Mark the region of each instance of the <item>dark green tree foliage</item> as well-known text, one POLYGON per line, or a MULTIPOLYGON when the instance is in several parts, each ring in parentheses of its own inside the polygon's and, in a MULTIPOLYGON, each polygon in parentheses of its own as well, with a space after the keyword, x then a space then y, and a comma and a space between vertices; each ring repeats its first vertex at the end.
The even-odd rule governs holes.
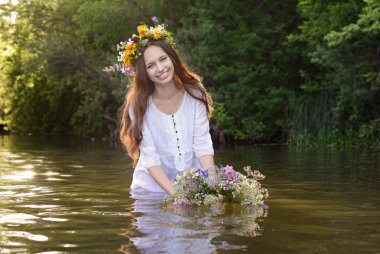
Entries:
POLYGON ((47 4, 42 1, 21 1, 18 6, 5 5, 2 13, 1 26, 4 41, 8 47, 11 46, 12 53, 7 55, 2 63, 3 74, 4 81, 3 86, 7 92, 6 102, 10 115, 11 124, 19 130, 29 132, 52 131, 68 130, 67 122, 70 112, 75 103, 69 101, 66 103, 65 98, 68 94, 67 89, 62 89, 48 79, 46 74, 49 55, 48 49, 58 33, 59 29, 67 30, 62 24, 62 20, 53 16, 54 8, 53 4, 47 4), (6 17, 13 13, 17 13, 17 18, 15 23, 7 22, 6 17))
MULTIPOLYGON (((13 129, 28 132, 72 132, 85 135, 97 135, 106 133, 115 128, 115 123, 106 119, 115 118, 116 113, 124 87, 119 83, 116 88, 115 82, 104 74, 101 70, 105 63, 102 59, 109 48, 101 44, 101 38, 97 41, 89 41, 86 36, 88 32, 88 27, 82 28, 80 22, 76 22, 74 15, 82 22, 86 21, 95 26, 98 25, 91 20, 86 20, 86 8, 80 6, 89 5, 84 1, 27 1, 23 0, 16 5, 4 5, 3 11, 2 27, 6 34, 6 42, 14 48, 14 53, 9 55, 4 66, 7 86, 11 92, 7 104, 11 111, 9 115, 13 129), (4 17, 12 12, 18 13, 15 24, 9 23, 4 17), (78 39, 78 34, 83 36, 78 39)), ((102 27, 107 31, 114 31, 109 27, 102 27)))
POLYGON ((223 129, 230 135, 239 140, 284 140, 288 126, 289 102, 288 98, 292 88, 296 86, 298 81, 297 56, 292 54, 293 49, 289 47, 286 41, 286 35, 297 28, 297 16, 295 12, 296 1, 234 1, 230 0, 222 1, 210 0, 197 2, 189 14, 183 20, 184 26, 178 36, 192 66, 205 77, 205 83, 212 91, 216 103, 214 121, 219 129, 223 129))
POLYGON ((17 5, 0 4, 0 124, 9 123, 13 129, 25 132, 68 132, 91 136, 108 135, 116 128, 115 122, 117 111, 123 101, 123 96, 128 80, 122 76, 104 74, 102 69, 116 61, 116 44, 128 38, 141 20, 149 24, 149 17, 155 16, 169 25, 169 30, 175 32, 175 39, 179 49, 192 69, 204 77, 204 83, 213 94, 216 109, 212 120, 214 133, 240 140, 261 141, 289 141, 293 143, 325 142, 338 144, 341 140, 356 142, 380 142, 380 77, 379 73, 380 55, 380 9, 378 0, 321 1, 307 0, 272 1, 254 0, 207 0, 203 1, 149 0, 54 0, 50 1, 34 0, 19 0, 17 5))
POLYGON ((339 136, 354 142, 356 138, 366 141, 379 141, 380 121, 380 81, 379 77, 380 57, 380 3, 374 0, 358 1, 320 1, 304 0, 299 3, 298 8, 304 20, 300 27, 300 33, 290 36, 290 40, 300 42, 304 47, 303 54, 309 63, 308 68, 304 66, 301 70, 304 80, 299 94, 294 104, 292 121, 294 125, 292 139, 302 141, 303 135, 320 139, 316 141, 339 142, 339 136))

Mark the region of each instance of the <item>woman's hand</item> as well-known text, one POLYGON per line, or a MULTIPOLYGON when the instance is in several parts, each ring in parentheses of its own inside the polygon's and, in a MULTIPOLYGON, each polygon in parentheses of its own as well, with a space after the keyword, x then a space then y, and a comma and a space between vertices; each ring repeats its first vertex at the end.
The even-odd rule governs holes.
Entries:
POLYGON ((171 196, 174 192, 174 189, 172 184, 168 178, 166 174, 161 167, 157 165, 158 166, 153 166, 148 169, 148 170, 150 174, 157 184, 171 196))

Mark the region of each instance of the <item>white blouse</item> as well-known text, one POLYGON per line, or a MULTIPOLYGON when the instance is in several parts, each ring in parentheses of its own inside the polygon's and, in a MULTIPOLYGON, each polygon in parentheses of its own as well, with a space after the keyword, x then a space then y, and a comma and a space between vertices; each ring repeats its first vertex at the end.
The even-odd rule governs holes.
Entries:
POLYGON ((201 101, 195 99, 185 92, 183 98, 183 100, 178 110, 175 114, 169 115, 159 110, 153 102, 152 97, 149 98, 146 112, 144 117, 142 131, 142 140, 140 146, 140 156, 133 174, 133 178, 131 186, 131 190, 143 189, 154 192, 165 192, 154 180, 149 173, 148 168, 157 165, 161 167, 167 175, 169 180, 173 181, 179 172, 200 166, 198 158, 203 155, 213 155, 214 151, 210 133, 206 107, 201 101))

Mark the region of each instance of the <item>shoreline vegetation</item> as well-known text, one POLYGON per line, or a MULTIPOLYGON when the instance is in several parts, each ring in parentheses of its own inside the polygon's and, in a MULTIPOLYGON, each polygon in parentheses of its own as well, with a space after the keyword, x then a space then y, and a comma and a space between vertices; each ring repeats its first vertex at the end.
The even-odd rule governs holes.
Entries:
POLYGON ((128 82, 128 78, 105 73, 101 70, 116 60, 116 45, 135 29, 139 21, 143 20, 149 25, 149 18, 155 16, 168 25, 173 32, 177 48, 191 69, 204 77, 204 83, 212 95, 215 103, 215 110, 212 117, 211 130, 214 142, 220 144, 240 143, 259 144, 280 144, 313 146, 321 144, 335 146, 346 145, 372 147, 380 147, 380 4, 377 0, 325 1, 300 0, 280 1, 241 1, 225 0, 189 1, 184 4, 180 1, 160 1, 140 0, 138 6, 129 1, 117 0, 113 1, 69 0, 35 1, 20 0, 0 4, 0 135, 18 133, 37 135, 69 134, 88 139, 117 140, 118 114, 128 82))
MULTIPOLYGON (((353 139, 348 136, 343 136, 335 138, 331 137, 326 138, 322 137, 306 136, 299 137, 295 140, 290 140, 286 142, 274 142, 266 141, 257 142, 246 140, 230 140, 221 142, 219 138, 212 137, 215 147, 224 147, 232 145, 266 146, 278 146, 301 147, 332 147, 371 148, 380 149, 380 144, 376 142, 365 142, 365 140, 359 139, 353 139)), ((26 133, 14 131, 4 131, 0 133, 0 137, 9 136, 13 136, 20 137, 24 136, 40 138, 67 139, 67 138, 77 140, 97 142, 106 142, 116 147, 122 147, 122 146, 117 136, 97 136, 77 135, 73 133, 26 133)))

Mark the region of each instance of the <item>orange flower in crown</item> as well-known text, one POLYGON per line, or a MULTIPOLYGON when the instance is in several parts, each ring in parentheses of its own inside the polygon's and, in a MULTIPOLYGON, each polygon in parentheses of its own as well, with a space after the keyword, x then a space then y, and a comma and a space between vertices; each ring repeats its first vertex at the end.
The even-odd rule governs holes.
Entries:
POLYGON ((135 77, 135 67, 137 60, 141 55, 140 48, 144 47, 150 41, 160 40, 164 40, 168 43, 174 48, 175 44, 172 37, 172 33, 166 30, 167 25, 163 24, 157 24, 158 20, 155 16, 150 19, 153 21, 154 25, 153 27, 149 27, 144 24, 139 25, 137 28, 138 35, 134 34, 126 41, 121 41, 117 46, 118 54, 118 63, 116 65, 104 68, 104 71, 108 72, 119 71, 131 78, 135 77))

